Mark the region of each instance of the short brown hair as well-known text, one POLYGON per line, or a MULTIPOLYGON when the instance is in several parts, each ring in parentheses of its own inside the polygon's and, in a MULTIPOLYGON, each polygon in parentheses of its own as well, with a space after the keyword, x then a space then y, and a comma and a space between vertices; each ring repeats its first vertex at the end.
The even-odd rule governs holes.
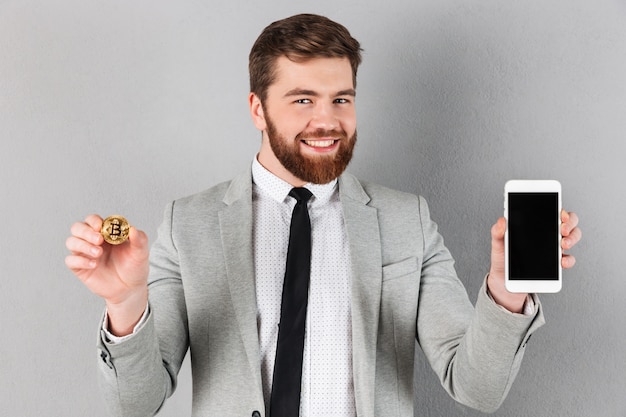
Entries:
POLYGON ((257 39, 250 52, 249 59, 250 91, 256 94, 262 102, 266 99, 268 87, 275 81, 275 62, 282 55, 295 62, 303 62, 310 59, 322 57, 331 58, 348 58, 352 67, 353 83, 356 87, 356 76, 358 67, 361 62, 361 50, 359 42, 353 38, 345 27, 325 17, 312 14, 299 14, 273 23, 266 27, 257 39))

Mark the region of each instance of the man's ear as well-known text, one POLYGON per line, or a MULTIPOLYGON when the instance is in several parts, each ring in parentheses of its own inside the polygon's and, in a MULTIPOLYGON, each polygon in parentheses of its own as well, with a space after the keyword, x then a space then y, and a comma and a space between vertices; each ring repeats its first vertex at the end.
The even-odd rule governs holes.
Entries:
POLYGON ((265 131, 267 126, 265 118, 263 106, 260 99, 256 94, 251 92, 249 95, 249 103, 250 113, 254 124, 257 129, 261 131, 265 131))

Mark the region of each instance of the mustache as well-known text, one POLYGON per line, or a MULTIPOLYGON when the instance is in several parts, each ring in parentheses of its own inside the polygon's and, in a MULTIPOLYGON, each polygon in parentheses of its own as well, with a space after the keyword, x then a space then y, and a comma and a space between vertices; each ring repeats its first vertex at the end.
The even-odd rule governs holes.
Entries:
POLYGON ((302 140, 319 139, 332 137, 338 139, 347 139, 347 135, 345 131, 341 130, 334 130, 318 129, 312 132, 301 132, 294 138, 299 141, 302 140))

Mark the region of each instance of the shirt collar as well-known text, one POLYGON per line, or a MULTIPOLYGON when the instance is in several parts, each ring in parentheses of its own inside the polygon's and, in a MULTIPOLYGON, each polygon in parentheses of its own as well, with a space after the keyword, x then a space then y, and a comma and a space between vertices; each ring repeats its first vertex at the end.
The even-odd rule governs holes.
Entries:
MULTIPOLYGON (((284 202, 293 186, 276 176, 261 165, 255 156, 252 165, 252 177, 254 184, 276 201, 280 203, 284 202)), ((337 190, 338 181, 335 179, 326 184, 318 184, 308 183, 304 185, 313 195, 316 201, 320 203, 326 203, 337 190)))

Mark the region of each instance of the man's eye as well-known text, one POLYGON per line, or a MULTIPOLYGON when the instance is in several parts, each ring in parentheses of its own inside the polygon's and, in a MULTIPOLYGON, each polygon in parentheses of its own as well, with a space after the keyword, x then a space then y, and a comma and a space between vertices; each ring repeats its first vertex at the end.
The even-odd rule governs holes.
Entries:
POLYGON ((345 98, 337 98, 336 100, 335 98, 335 103, 340 104, 344 104, 349 103, 349 100, 345 98))
POLYGON ((312 101, 309 99, 299 99, 295 101, 296 103, 303 104, 310 104, 312 101))

